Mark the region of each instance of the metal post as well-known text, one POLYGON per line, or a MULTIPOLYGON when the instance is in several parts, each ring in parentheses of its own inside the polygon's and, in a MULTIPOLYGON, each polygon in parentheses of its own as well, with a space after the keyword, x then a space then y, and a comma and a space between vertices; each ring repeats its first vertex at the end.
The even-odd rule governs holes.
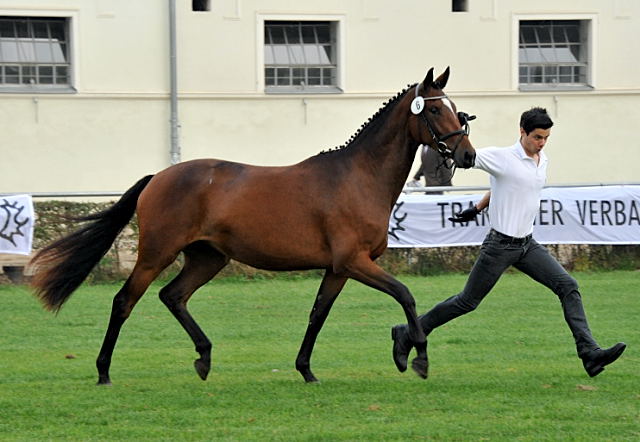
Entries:
POLYGON ((175 0, 169 0, 169 31, 170 45, 170 103, 171 147, 170 153, 171 159, 171 165, 181 162, 181 152, 179 144, 179 132, 177 88, 177 55, 176 32, 176 11, 175 0))

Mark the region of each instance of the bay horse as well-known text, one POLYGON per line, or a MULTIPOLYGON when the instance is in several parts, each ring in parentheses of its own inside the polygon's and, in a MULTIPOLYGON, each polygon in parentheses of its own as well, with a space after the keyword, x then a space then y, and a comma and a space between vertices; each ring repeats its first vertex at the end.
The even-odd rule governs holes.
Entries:
POLYGON ((115 345, 122 326, 152 281, 183 252, 184 266, 175 278, 160 290, 159 297, 192 339, 199 357, 194 364, 197 373, 204 381, 210 370, 212 344, 187 309, 187 302, 195 291, 210 280, 232 259, 260 269, 280 271, 314 269, 325 269, 295 365, 306 382, 318 381, 310 369, 311 353, 325 319, 347 280, 351 278, 390 295, 402 306, 409 325, 411 340, 418 353, 411 366, 421 377, 426 378, 428 368, 425 335, 418 323, 414 299, 408 288, 373 262, 386 250, 390 214, 408 176, 419 144, 430 144, 452 159, 459 167, 470 168, 475 162, 475 152, 452 104, 443 92, 449 77, 449 67, 434 81, 432 67, 422 82, 409 86, 390 100, 360 128, 347 144, 286 167, 263 167, 213 159, 202 159, 184 162, 139 180, 110 208, 77 221, 86 221, 78 230, 41 249, 31 262, 36 271, 31 284, 47 310, 57 311, 88 275, 136 212, 139 225, 138 257, 131 274, 114 298, 108 327, 97 360, 98 384, 111 384, 109 370, 115 345), (447 138, 456 141, 451 147, 446 142, 447 138))

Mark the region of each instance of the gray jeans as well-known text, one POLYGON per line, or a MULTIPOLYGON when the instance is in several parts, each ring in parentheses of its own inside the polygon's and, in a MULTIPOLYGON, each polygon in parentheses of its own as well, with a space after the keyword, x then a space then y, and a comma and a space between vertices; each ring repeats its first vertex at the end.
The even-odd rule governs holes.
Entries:
POLYGON ((598 347, 590 332, 583 307, 577 283, 547 250, 532 238, 511 238, 492 229, 485 238, 477 258, 462 292, 445 300, 423 315, 418 318, 427 336, 435 328, 455 318, 475 309, 494 286, 500 277, 509 266, 514 267, 550 289, 557 295, 561 303, 566 321, 574 337, 579 357, 598 347))

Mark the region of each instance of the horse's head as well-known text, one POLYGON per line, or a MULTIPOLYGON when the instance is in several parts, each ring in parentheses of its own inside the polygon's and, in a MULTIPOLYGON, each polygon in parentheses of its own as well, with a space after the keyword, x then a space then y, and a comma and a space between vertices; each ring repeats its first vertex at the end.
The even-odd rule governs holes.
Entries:
POLYGON ((411 125, 413 137, 422 144, 431 146, 446 158, 452 158, 457 167, 468 168, 473 167, 475 160, 475 150, 469 140, 469 128, 468 121, 475 119, 463 112, 457 112, 456 106, 446 95, 443 90, 448 80, 450 71, 448 67, 434 82, 433 75, 433 68, 431 68, 422 82, 417 84, 413 93, 409 91, 411 99, 411 111, 414 116, 414 121, 411 125))

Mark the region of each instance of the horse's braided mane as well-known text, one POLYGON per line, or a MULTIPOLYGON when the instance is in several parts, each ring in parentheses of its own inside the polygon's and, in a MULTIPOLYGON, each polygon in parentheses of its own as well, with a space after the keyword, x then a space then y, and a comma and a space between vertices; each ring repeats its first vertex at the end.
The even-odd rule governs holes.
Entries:
POLYGON ((346 143, 329 150, 324 150, 319 153, 319 155, 327 154, 337 152, 347 148, 367 129, 369 128, 379 120, 381 116, 385 114, 396 105, 399 100, 409 89, 413 88, 417 84, 409 84, 407 87, 398 93, 388 101, 383 103, 382 107, 371 117, 364 123, 360 127, 350 138, 346 143))

